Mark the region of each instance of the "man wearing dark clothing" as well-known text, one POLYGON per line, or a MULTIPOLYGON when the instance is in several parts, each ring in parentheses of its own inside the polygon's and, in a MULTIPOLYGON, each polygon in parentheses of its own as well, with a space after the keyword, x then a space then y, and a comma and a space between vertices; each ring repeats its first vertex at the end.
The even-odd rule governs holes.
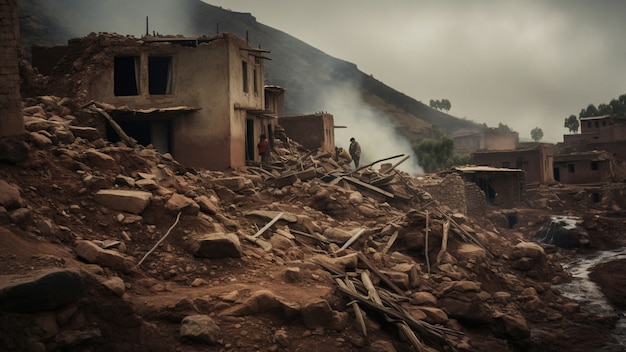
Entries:
POLYGON ((355 164, 355 168, 358 169, 359 165, 359 162, 361 154, 361 149, 359 144, 355 139, 353 136, 350 140, 349 153, 353 160, 355 164))
POLYGON ((261 134, 263 135, 260 135, 260 140, 257 146, 258 150, 258 154, 260 157, 260 164, 262 168, 264 163, 267 163, 269 155, 268 148, 268 141, 265 134, 261 134))

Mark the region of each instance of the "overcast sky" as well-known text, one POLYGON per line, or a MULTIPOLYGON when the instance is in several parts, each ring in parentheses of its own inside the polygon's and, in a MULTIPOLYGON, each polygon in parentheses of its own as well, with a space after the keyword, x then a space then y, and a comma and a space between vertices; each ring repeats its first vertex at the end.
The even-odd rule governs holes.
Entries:
POLYGON ((291 35, 332 56, 356 64, 363 73, 370 74, 387 85, 426 104, 431 100, 448 99, 452 104, 451 115, 496 127, 500 121, 518 132, 521 138, 530 139, 530 130, 536 127, 543 129, 545 142, 559 142, 568 131, 563 125, 565 118, 590 104, 599 105, 626 93, 626 0, 562 0, 558 1, 454 0, 441 1, 411 0, 376 1, 358 0, 203 0, 210 4, 239 12, 249 12, 261 23, 291 35))

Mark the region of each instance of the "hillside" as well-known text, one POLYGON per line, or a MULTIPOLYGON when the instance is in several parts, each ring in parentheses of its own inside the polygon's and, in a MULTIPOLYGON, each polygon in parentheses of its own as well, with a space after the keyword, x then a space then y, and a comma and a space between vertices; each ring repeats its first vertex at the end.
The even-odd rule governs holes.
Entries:
MULTIPOLYGON (((199 0, 177 1, 174 9, 164 1, 128 1, 115 0, 106 2, 91 0, 59 0, 45 1, 24 0, 19 2, 22 44, 28 56, 31 45, 64 45, 70 38, 84 36, 94 31, 108 31, 123 34, 127 31, 145 32, 144 18, 151 12, 150 21, 156 29, 170 28, 178 33, 161 33, 191 35, 221 32, 232 32, 244 38, 248 38, 251 45, 271 50, 270 60, 266 61, 266 83, 286 87, 286 115, 308 114, 320 111, 326 111, 334 115, 336 124, 356 128, 360 119, 369 118, 381 125, 392 125, 391 129, 415 143, 426 137, 435 137, 460 131, 481 130, 484 126, 434 110, 412 97, 406 96, 372 77, 360 71, 356 65, 330 56, 285 33, 257 22, 253 14, 233 12, 209 5, 199 0)), ((365 131, 366 136, 375 131, 365 131)))

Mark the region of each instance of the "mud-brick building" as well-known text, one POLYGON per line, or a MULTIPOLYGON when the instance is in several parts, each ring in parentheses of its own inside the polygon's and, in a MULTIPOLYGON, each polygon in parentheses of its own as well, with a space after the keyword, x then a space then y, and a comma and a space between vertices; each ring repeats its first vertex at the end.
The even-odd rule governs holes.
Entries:
MULTIPOLYGON (((143 145, 151 144, 163 153, 169 152, 184 166, 221 170, 245 166, 247 161, 259 160, 254 148, 261 134, 271 135, 277 121, 277 112, 265 109, 264 70, 265 55, 270 51, 252 48, 245 40, 230 33, 224 33, 212 36, 188 37, 145 36, 140 38, 107 33, 69 40, 66 54, 60 62, 54 65, 52 76, 60 79, 60 84, 81 100, 105 103, 115 107, 108 112, 127 134, 143 145)), ((38 58, 33 57, 33 62, 42 62, 38 58)))
POLYGON ((592 151, 588 152, 584 152, 556 155, 554 158, 554 176, 556 181, 567 184, 584 184, 609 182, 617 180, 624 177, 623 172, 623 166, 615 160, 611 154, 605 151, 592 151))
POLYGON ((581 134, 574 134, 564 135, 564 146, 569 149, 577 152, 599 150, 604 150, 611 153, 617 158, 621 160, 626 160, 626 117, 607 115, 593 117, 583 117, 579 119, 580 122, 581 134))
POLYGON ((455 152, 459 154, 469 154, 477 150, 516 150, 519 140, 519 135, 515 132, 510 132, 500 131, 496 129, 489 129, 483 132, 461 133, 453 136, 455 152))
POLYGON ((472 164, 482 166, 489 166, 499 168, 507 168, 520 169, 524 171, 526 183, 539 183, 544 184, 554 182, 553 166, 554 156, 553 146, 550 144, 539 144, 533 148, 502 151, 477 151, 471 154, 471 158, 472 164))
POLYGON ((22 115, 18 61, 18 43, 19 39, 18 20, 18 9, 17 0, 0 1, 0 137, 8 137, 21 135, 24 131, 24 124, 22 115))
POLYGON ((335 143, 334 136, 334 118, 332 114, 324 113, 318 113, 309 115, 289 116, 279 118, 279 123, 285 130, 286 134, 306 148, 312 150, 318 149, 328 152, 334 152, 335 143))

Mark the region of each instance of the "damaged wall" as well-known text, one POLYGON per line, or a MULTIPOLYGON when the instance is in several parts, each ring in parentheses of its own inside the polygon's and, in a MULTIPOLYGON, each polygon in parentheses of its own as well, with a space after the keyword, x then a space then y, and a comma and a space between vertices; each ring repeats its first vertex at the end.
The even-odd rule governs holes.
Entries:
POLYGON ((18 12, 17 0, 8 0, 0 3, 0 110, 2 113, 0 116, 0 137, 5 137, 21 135, 24 131, 24 124, 22 114, 18 60, 18 43, 19 39, 18 12))
POLYGON ((144 37, 140 39, 108 33, 101 33, 82 38, 73 39, 68 42, 68 53, 55 68, 53 75, 67 91, 75 92, 75 96, 80 100, 101 102, 124 108, 131 113, 114 116, 118 123, 132 125, 136 131, 145 134, 145 140, 157 135, 159 139, 149 142, 159 146, 159 152, 171 152, 174 157, 185 166, 220 170, 245 166, 246 160, 256 158, 246 147, 250 145, 268 128, 268 121, 255 113, 263 110, 264 101, 263 78, 263 60, 258 49, 253 49, 242 39, 230 33, 224 33, 214 36, 186 38, 181 36, 169 37, 144 37), (149 114, 132 115, 132 111, 155 110, 149 114), (171 149, 161 151, 165 145, 171 149))
POLYGON ((334 120, 333 115, 325 113, 318 113, 318 114, 298 116, 279 117, 279 124, 284 128, 287 135, 308 149, 313 150, 319 148, 323 151, 330 152, 334 152, 335 143, 334 138, 334 120))

